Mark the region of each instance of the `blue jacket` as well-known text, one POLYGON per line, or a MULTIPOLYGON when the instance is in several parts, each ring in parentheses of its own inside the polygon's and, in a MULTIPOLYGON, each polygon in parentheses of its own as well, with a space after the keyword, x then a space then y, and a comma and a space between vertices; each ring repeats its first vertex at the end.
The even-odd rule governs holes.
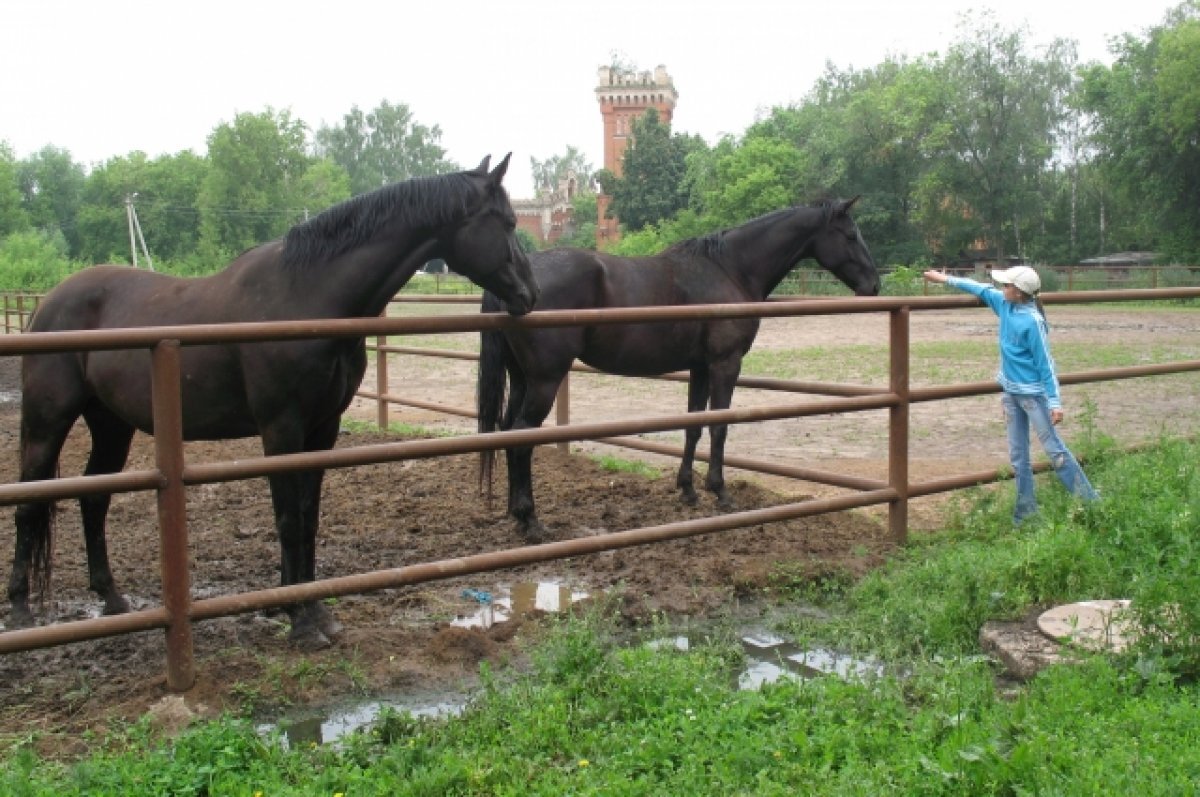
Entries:
POLYGON ((1013 303, 1005 300, 1002 290, 967 278, 949 277, 946 284, 954 288, 977 296, 999 316, 999 336, 1000 366, 996 378, 1005 392, 1021 395, 1045 395, 1050 409, 1061 408, 1058 380, 1047 340, 1047 325, 1035 303, 1013 303))

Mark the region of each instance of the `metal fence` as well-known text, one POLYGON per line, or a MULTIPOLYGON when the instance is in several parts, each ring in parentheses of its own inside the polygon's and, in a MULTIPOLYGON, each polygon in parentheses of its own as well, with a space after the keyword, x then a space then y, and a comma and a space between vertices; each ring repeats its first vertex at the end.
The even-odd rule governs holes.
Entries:
MULTIPOLYGON (((165 629, 168 686, 175 690, 189 689, 195 679, 191 627, 194 622, 300 602, 368 592, 772 522, 875 505, 887 505, 889 533, 899 542, 907 537, 908 499, 1003 479, 1005 468, 913 483, 909 479, 909 407, 914 403, 996 392, 992 382, 916 388, 909 386, 909 321, 914 311, 978 306, 974 297, 960 296, 897 298, 883 297, 734 304, 536 312, 522 318, 480 313, 441 317, 324 320, 23 334, 0 339, 0 356, 69 351, 144 348, 152 353, 156 465, 151 469, 0 485, 0 506, 98 494, 153 490, 157 493, 163 585, 163 606, 123 614, 0 633, 0 654, 153 629, 165 629), (829 395, 822 400, 792 401, 768 407, 700 412, 355 447, 328 451, 189 465, 183 456, 180 347, 221 343, 477 331, 515 326, 544 327, 701 319, 859 314, 889 314, 889 374, 887 386, 856 386, 774 381, 773 389, 829 395), (848 494, 692 520, 198 600, 190 596, 185 490, 191 486, 319 468, 336 468, 569 441, 618 439, 628 435, 704 426, 888 409, 888 479, 876 480, 790 468, 783 475, 849 488, 848 494)), ((1200 299, 1200 287, 1047 295, 1046 304, 1200 299)), ((1062 375, 1065 385, 1200 370, 1200 359, 1062 375)), ((745 468, 750 462, 730 459, 728 465, 745 468)))

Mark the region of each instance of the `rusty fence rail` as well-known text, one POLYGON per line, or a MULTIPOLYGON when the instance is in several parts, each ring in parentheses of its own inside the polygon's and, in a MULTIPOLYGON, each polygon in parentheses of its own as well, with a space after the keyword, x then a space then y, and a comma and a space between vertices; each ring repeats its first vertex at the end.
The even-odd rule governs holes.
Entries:
MULTIPOLYGON (((1044 289, 1048 292, 1066 292, 1107 289, 1149 289, 1200 286, 1200 266, 1191 264, 1151 265, 1127 263, 1107 264, 1034 264, 1044 278, 1044 289)), ((849 292, 834 275, 814 265, 795 268, 775 290, 775 296, 847 296, 849 292)), ((409 296, 418 292, 444 299, 458 298, 478 301, 482 290, 458 274, 420 275, 410 283, 409 296)), ((988 269, 995 265, 983 262, 976 265, 947 267, 947 273, 986 280, 988 269)), ((921 282, 910 289, 923 295, 941 295, 944 289, 921 282)), ((917 283, 920 271, 911 267, 905 270, 917 283)))
MULTIPOLYGON (((188 689, 195 681, 191 627, 193 622, 306 601, 368 592, 789 519, 882 504, 888 505, 888 529, 897 542, 906 540, 908 499, 997 480, 1001 471, 969 474, 913 484, 908 479, 908 416, 910 404, 995 391, 990 382, 913 389, 909 384, 909 324, 911 311, 979 306, 972 296, 900 298, 882 297, 757 303, 536 312, 522 318, 478 313, 436 317, 312 320, 37 333, 0 337, 0 356, 109 349, 148 349, 151 355, 156 467, 106 475, 68 477, 34 482, 0 484, 0 506, 97 494, 153 490, 157 492, 163 605, 127 614, 0 632, 0 654, 153 629, 165 630, 167 683, 174 690, 188 689), (183 456, 180 360, 182 346, 318 338, 340 338, 475 331, 513 326, 544 327, 700 319, 880 313, 889 313, 889 381, 885 387, 831 386, 835 397, 756 408, 721 410, 362 446, 352 448, 189 465, 183 456), (831 483, 856 491, 828 498, 456 558, 193 601, 190 594, 185 489, 190 486, 259 477, 279 472, 346 467, 531 445, 595 439, 730 423, 740 423, 879 409, 889 410, 888 477, 886 481, 842 478, 831 483)), ((1046 303, 1069 303, 1200 298, 1200 287, 1046 295, 1046 303)), ((1200 370, 1200 359, 1062 376, 1064 384, 1200 370)), ((820 482, 831 475, 788 468, 785 474, 820 482)))

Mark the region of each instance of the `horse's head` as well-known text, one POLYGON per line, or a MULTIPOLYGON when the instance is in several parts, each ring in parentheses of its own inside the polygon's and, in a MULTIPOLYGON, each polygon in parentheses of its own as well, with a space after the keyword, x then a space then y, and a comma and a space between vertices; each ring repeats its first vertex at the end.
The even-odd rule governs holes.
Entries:
POLYGON ((509 162, 510 152, 494 170, 488 171, 490 156, 486 157, 477 168, 467 173, 479 186, 479 199, 467 212, 464 218, 447 231, 442 240, 443 256, 449 267, 494 294, 503 301, 509 313, 519 316, 529 312, 537 302, 539 290, 528 259, 516 237, 516 217, 506 191, 501 183, 509 162))
POLYGON ((848 200, 838 200, 831 203, 825 225, 812 240, 813 256, 821 266, 831 272, 859 296, 878 296, 881 282, 877 267, 857 226, 849 212, 859 197, 848 200))

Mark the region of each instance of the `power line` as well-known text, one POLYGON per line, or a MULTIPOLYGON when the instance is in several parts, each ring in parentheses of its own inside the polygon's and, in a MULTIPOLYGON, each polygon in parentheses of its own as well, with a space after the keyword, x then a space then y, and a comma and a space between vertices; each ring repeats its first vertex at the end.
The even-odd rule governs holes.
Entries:
POLYGON ((137 196, 137 192, 126 196, 125 202, 129 229, 131 253, 134 267, 138 267, 138 255, 134 240, 135 230, 137 239, 140 244, 150 270, 154 271, 152 260, 147 248, 133 201, 137 196))

